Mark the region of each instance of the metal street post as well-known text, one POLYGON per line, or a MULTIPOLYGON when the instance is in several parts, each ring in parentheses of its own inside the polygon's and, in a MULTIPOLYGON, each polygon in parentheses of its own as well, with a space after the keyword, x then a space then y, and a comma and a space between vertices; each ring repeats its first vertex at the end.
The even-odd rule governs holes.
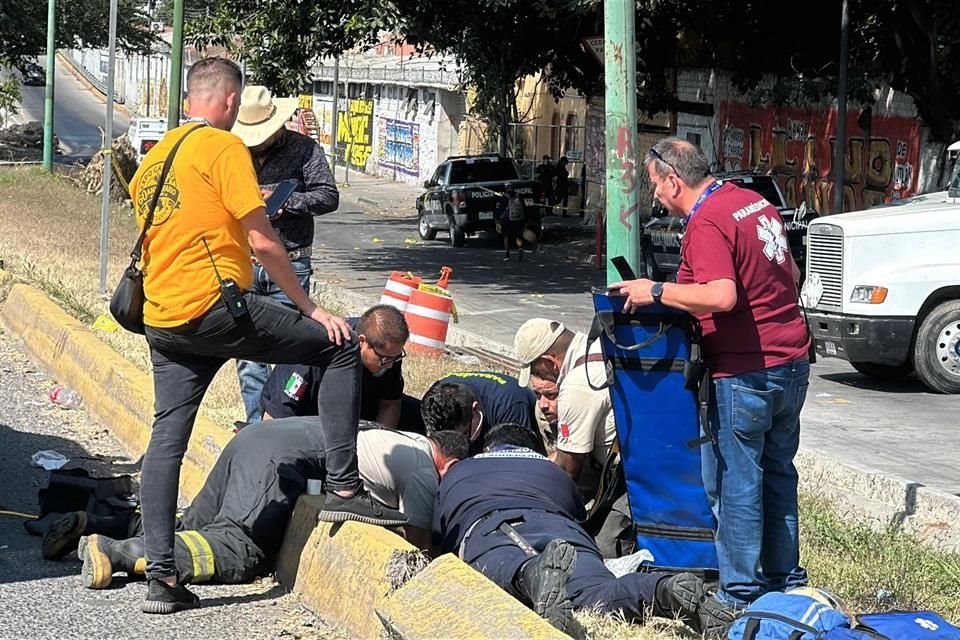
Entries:
POLYGON ((56 34, 56 21, 55 0, 48 0, 48 10, 46 64, 46 84, 45 88, 43 160, 44 169, 52 172, 53 167, 54 113, 56 34))
POLYGON ((843 194, 844 188, 846 136, 848 68, 849 54, 849 13, 848 0, 843 0, 842 7, 841 30, 841 43, 837 100, 837 137, 833 163, 833 178, 834 188, 831 213, 840 213, 843 209, 843 194))
POLYGON ((106 276, 108 252, 108 245, 113 157, 112 152, 114 108, 114 94, 118 0, 111 0, 110 5, 108 58, 109 62, 107 80, 106 110, 103 145, 103 192, 101 222, 99 273, 99 289, 102 294, 106 292, 106 276))
POLYGON ((168 101, 168 110, 167 129, 171 130, 179 126, 181 106, 182 77, 183 73, 183 46, 184 24, 184 0, 174 0, 173 33, 171 47, 171 62, 170 83, 168 101))
POLYGON ((333 101, 331 129, 331 156, 330 163, 335 181, 336 179, 337 149, 338 120, 339 82, 339 55, 334 58, 333 85, 333 92, 332 97, 333 101))
POLYGON ((635 0, 607 0, 604 4, 604 46, 606 174, 606 195, 605 210, 606 227, 607 283, 622 279, 609 259, 623 255, 636 273, 640 273, 640 250, 639 189, 641 165, 638 158, 643 156, 637 148, 635 0))

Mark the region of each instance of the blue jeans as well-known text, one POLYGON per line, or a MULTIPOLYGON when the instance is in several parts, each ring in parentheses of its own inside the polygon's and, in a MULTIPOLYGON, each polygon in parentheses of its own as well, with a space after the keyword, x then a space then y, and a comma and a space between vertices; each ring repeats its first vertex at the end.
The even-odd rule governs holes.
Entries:
MULTIPOLYGON (((236 365, 241 394, 243 400, 247 422, 251 424, 260 422, 262 418, 260 407, 260 396, 272 369, 269 364, 238 359, 236 365)), ((270 297, 290 307, 295 307, 286 294, 272 281, 264 268, 257 263, 253 268, 253 285, 250 291, 257 295, 270 297)), ((290 263, 304 290, 309 293, 310 289, 310 279, 312 272, 310 258, 302 258, 290 263)))
POLYGON ((778 591, 807 584, 807 573, 799 564, 799 546, 797 493, 798 475, 793 461, 799 447, 800 415, 809 384, 809 363, 804 359, 785 365, 730 377, 717 378, 712 381, 713 399, 710 406, 709 425, 716 443, 703 448, 702 465, 704 486, 719 525, 716 538, 721 588, 716 597, 726 604, 745 605, 769 591, 778 591))

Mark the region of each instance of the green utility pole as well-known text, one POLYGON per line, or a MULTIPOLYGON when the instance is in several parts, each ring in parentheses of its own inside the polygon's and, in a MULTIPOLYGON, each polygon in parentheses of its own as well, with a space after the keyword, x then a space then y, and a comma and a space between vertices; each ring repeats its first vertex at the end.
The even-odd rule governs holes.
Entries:
POLYGON ((55 0, 48 0, 47 48, 46 81, 45 91, 43 164, 45 170, 52 172, 54 150, 53 146, 54 136, 54 108, 56 36, 56 23, 55 0))
POLYGON ((173 36, 172 40, 170 82, 168 104, 167 130, 171 130, 179 126, 180 115, 183 65, 183 43, 184 21, 184 0, 175 0, 174 4, 173 25, 173 36))
POLYGON ((640 274, 640 224, 638 208, 638 193, 643 154, 637 148, 635 0, 605 0, 604 5, 605 40, 604 46, 606 173, 606 227, 607 283, 622 280, 609 258, 624 255, 636 274, 640 274))

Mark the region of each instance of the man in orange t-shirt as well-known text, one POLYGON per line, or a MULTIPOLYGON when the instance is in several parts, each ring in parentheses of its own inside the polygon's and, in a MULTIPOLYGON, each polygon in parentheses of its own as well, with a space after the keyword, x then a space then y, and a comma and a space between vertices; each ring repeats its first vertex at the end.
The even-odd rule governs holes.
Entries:
POLYGON ((174 530, 180 467, 204 392, 221 366, 233 357, 278 364, 307 364, 325 368, 318 401, 326 454, 326 500, 319 519, 331 522, 354 520, 387 526, 405 524, 405 516, 372 500, 364 491, 358 474, 356 446, 361 366, 358 342, 345 321, 316 306, 300 286, 284 248, 268 220, 249 152, 240 139, 229 132, 239 114, 242 77, 239 67, 224 58, 208 58, 193 64, 188 75, 190 122, 171 131, 147 154, 130 186, 139 225, 145 224, 151 201, 159 187, 160 196, 144 242, 143 258, 146 338, 150 347, 155 391, 155 421, 142 465, 141 496, 148 583, 144 613, 169 613, 198 606, 200 600, 180 583, 174 558, 174 530), (251 294, 252 278, 251 252, 297 308, 291 308, 269 298, 251 294), (179 140, 183 139, 163 185, 157 185, 165 162, 179 140))

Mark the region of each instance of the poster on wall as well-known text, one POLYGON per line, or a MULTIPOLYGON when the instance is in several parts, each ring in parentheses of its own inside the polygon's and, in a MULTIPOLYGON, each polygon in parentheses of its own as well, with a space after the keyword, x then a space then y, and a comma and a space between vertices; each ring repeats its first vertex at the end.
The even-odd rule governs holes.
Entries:
MULTIPOLYGON (((719 156, 724 171, 755 170, 775 176, 789 207, 797 207, 801 202, 823 214, 832 212, 833 162, 836 140, 837 110, 817 111, 785 107, 776 110, 755 108, 739 102, 722 102, 720 109, 720 133, 719 156)), ((887 116, 862 117, 860 110, 851 110, 847 117, 843 195, 844 211, 859 210, 916 193, 922 131, 920 121, 914 118, 887 116)))
POLYGON ((338 112, 337 138, 337 157, 339 163, 348 162, 351 167, 362 171, 366 169, 367 161, 372 154, 373 132, 373 100, 352 99, 346 102, 347 110, 338 112))
POLYGON ((380 117, 378 121, 378 138, 380 142, 377 160, 380 168, 399 173, 416 178, 420 176, 420 127, 417 123, 380 117))
POLYGON ((605 117, 603 109, 593 105, 589 105, 585 122, 585 147, 584 161, 586 169, 586 178, 588 182, 596 184, 605 184, 605 117))

